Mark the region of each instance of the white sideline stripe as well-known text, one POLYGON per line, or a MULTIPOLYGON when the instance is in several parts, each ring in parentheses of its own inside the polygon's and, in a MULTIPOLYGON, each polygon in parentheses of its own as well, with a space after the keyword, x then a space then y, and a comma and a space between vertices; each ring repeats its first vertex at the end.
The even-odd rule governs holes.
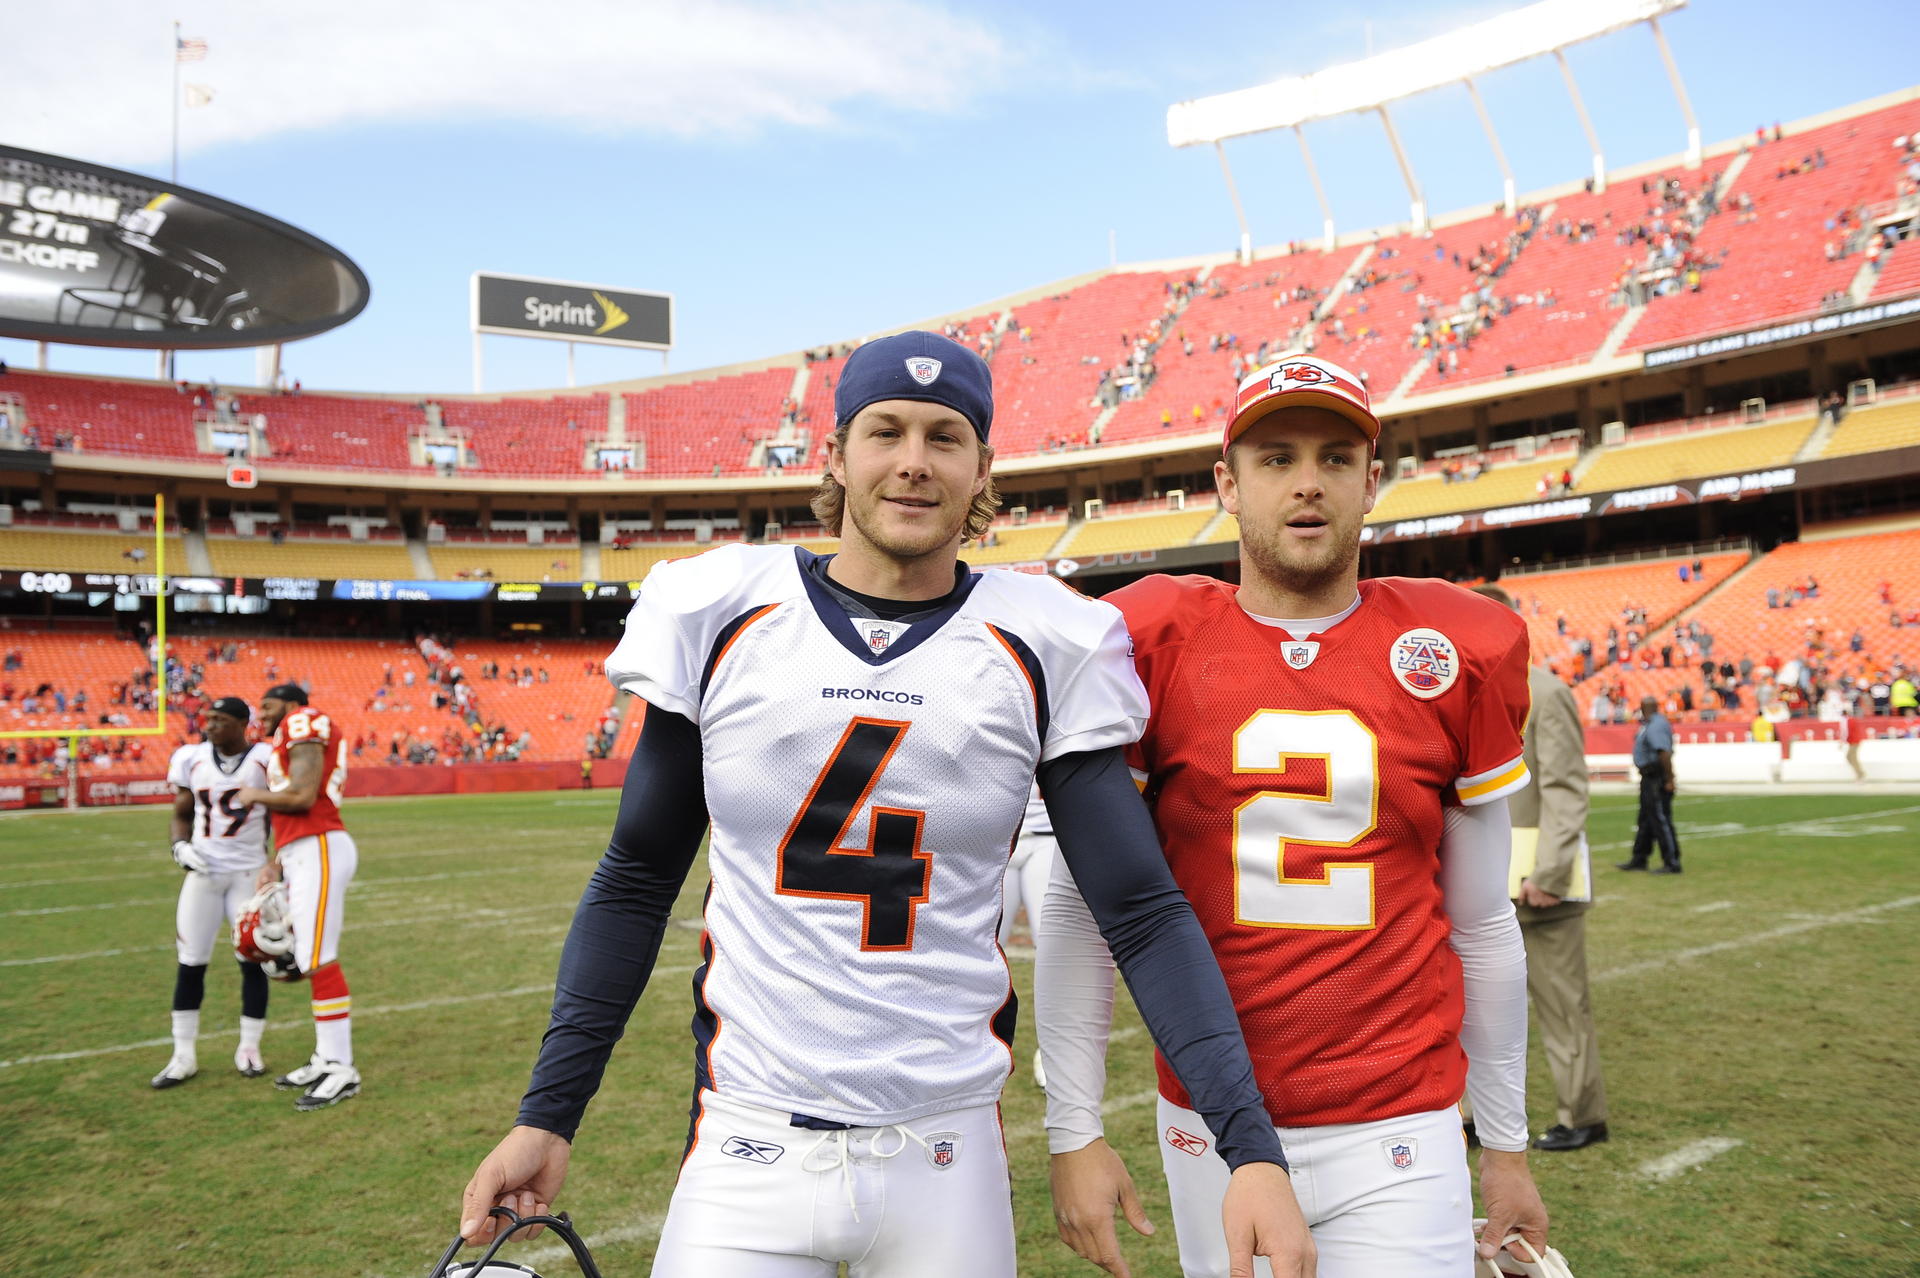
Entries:
MULTIPOLYGON (((424 875, 379 877, 363 880, 356 878, 347 891, 364 899, 382 896, 386 887, 543 870, 541 866, 529 862, 518 865, 424 875)), ((178 898, 172 896, 164 898, 144 898, 122 901, 0 911, 0 917, 16 917, 46 915, 136 907, 172 903, 178 898)))
POLYGON ((1685 1172, 1744 1144, 1743 1140, 1727 1137, 1709 1137, 1690 1143, 1667 1155, 1641 1163, 1638 1171, 1642 1178, 1660 1182, 1668 1181, 1685 1172))
MULTIPOLYGON (((634 1242, 648 1241, 657 1237, 666 1217, 662 1214, 643 1217, 632 1224, 611 1229, 584 1239, 591 1250, 634 1242)), ((497 1258, 536 1266, 545 1262, 572 1259, 572 1251, 564 1242, 556 1240, 523 1253, 516 1253, 503 1249, 497 1258)))
MULTIPOLYGON (((451 904, 421 908, 404 918, 354 922, 354 931, 414 925, 433 916, 458 914, 470 919, 483 919, 490 922, 504 921, 561 908, 572 909, 574 905, 566 903, 553 903, 548 905, 524 907, 510 911, 481 908, 467 909, 451 904)), ((174 944, 112 948, 93 951, 0 960, 0 969, 174 950, 174 944)))
POLYGON ((1158 1099, 1157 1089, 1148 1089, 1108 1099, 1101 1104, 1101 1114, 1104 1116, 1153 1103, 1158 1099))
MULTIPOLYGON (((147 864, 150 868, 143 872, 70 878, 0 882, 0 890, 28 887, 63 885, 98 882, 150 880, 160 872, 175 870, 174 864, 163 851, 95 859, 101 862, 138 862, 147 864)), ((383 851, 380 860, 385 864, 451 856, 473 856, 473 849, 465 847, 418 852, 388 853, 383 851)), ((26 869, 59 866, 67 868, 91 862, 77 859, 69 862, 53 861, 15 864, 7 868, 26 869)), ((490 830, 490 834, 496 837, 506 834, 530 834, 535 832, 490 830)))
POLYGON ((1736 903, 1730 900, 1722 900, 1691 907, 1690 912, 1698 914, 1712 913, 1735 907, 1736 903))
MULTIPOLYGON (((1710 830, 1697 832, 1679 831, 1688 839, 1723 838, 1773 831, 1814 824, 1833 824, 1887 816, 1905 815, 1920 812, 1920 804, 1897 808, 1871 811, 1830 817, 1804 818, 1765 825, 1752 825, 1723 830, 1710 830)), ((1590 851, 1598 852, 1631 849, 1634 840, 1629 840, 1592 845, 1590 851)))
POLYGON ((1675 963, 1742 948, 1806 932, 1842 925, 1876 921, 1879 915, 1920 904, 1920 895, 1897 899, 1848 911, 1812 917, 1804 921, 1785 925, 1767 931, 1679 951, 1661 957, 1628 964, 1596 973, 1591 980, 1598 982, 1665 968, 1675 963))
MULTIPOLYGON (((356 1009, 353 1014, 357 1019, 441 1008, 488 1000, 551 993, 554 987, 549 982, 536 985, 356 1009)), ((171 1036, 89 1049, 24 1056, 0 1061, 0 1069, 94 1057, 161 1046, 172 1046, 171 1036)), ((310 1020, 297 1017, 290 1020, 274 1021, 265 1026, 268 1032, 310 1027, 310 1020)), ((696 969, 690 965, 655 967, 652 977, 689 974, 696 969)), ((237 1029, 203 1033, 197 1036, 196 1043, 237 1037, 237 1029)))

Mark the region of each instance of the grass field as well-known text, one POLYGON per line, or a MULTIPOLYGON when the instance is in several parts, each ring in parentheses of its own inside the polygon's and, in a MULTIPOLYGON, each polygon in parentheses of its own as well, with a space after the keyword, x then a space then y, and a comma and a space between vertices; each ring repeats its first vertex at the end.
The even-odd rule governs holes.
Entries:
MULTIPOLYGON (((288 1094, 230 1071, 238 983, 219 957, 210 976, 198 1078, 163 1094, 146 1082, 166 1061, 176 871, 165 853, 163 808, 0 817, 0 1197, 9 1203, 0 1271, 36 1278, 116 1274, 423 1275, 452 1231, 459 1188, 511 1119, 544 1023, 554 963, 570 911, 612 824, 614 795, 604 792, 364 802, 349 809, 363 861, 349 900, 343 959, 355 993, 355 1050, 366 1081, 361 1097, 333 1110, 298 1116, 288 1094)), ((1689 873, 1676 880, 1604 873, 1588 933, 1614 1140, 1576 1155, 1534 1155, 1557 1241, 1583 1278, 1684 1274, 1794 1278, 1920 1275, 1920 799, 1864 793, 1839 797, 1681 797, 1678 808, 1689 873), (1705 1159, 1659 1180, 1658 1163, 1705 1159)), ((688 978, 695 961, 699 883, 684 893, 656 975, 582 1131, 563 1203, 583 1226, 608 1277, 645 1274, 685 1134, 690 1065, 688 978)), ((1150 1053, 1138 1034, 1114 1047, 1109 1135, 1128 1158, 1162 1232, 1127 1245, 1136 1275, 1178 1273, 1153 1144, 1150 1053)), ((1024 1275, 1093 1274, 1053 1239, 1039 1096, 1023 1069, 1005 1104, 1024 1275)), ((303 986, 277 986, 264 1052, 274 1073, 304 1061, 312 1042, 303 986)), ((1600 797, 1591 820, 1597 865, 1618 859, 1633 817, 1629 798, 1600 797)), ((1550 1082, 1536 1050, 1529 1106, 1536 1131, 1554 1121, 1550 1082)), ((574 1271, 544 1240, 517 1249, 552 1275, 574 1271)), ((1032 962, 1016 954, 1015 975, 1026 1000, 1032 962)), ((1031 1056, 1031 1026, 1023 1016, 1019 1059, 1031 1056)))

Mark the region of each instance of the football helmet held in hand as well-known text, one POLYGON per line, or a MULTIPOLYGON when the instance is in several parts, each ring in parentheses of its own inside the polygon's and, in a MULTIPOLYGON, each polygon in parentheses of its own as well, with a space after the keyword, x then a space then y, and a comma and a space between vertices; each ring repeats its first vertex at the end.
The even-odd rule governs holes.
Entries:
POLYGON ((493 1260, 494 1255, 513 1233, 534 1226, 543 1226, 553 1231, 570 1249, 583 1278, 601 1278, 601 1274, 585 1244, 567 1214, 520 1216, 507 1207, 495 1206, 489 1214, 509 1222, 477 1261, 455 1261, 464 1241, 457 1233, 427 1278, 540 1278, 539 1274, 527 1265, 493 1260))
MULTIPOLYGON (((1564 1257, 1558 1250, 1548 1246, 1543 1254, 1537 1253, 1519 1232, 1510 1232, 1502 1242, 1502 1249, 1494 1259, 1476 1258, 1475 1271, 1476 1278, 1575 1278, 1564 1257), (1506 1249, 1515 1246, 1521 1251, 1520 1257, 1506 1249)), ((1475 1219, 1474 1224, 1475 1238, 1486 1225, 1485 1219, 1475 1219)))
POLYGON ((234 925, 234 949, 240 960, 261 964, 273 979, 294 980, 301 975, 293 954, 295 941, 288 911, 287 895, 284 883, 276 882, 249 899, 234 925))

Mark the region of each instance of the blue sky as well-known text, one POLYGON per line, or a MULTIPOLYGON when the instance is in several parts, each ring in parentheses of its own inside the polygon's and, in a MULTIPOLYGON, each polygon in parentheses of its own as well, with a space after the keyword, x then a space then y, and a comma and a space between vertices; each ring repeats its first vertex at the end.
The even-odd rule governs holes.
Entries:
MULTIPOLYGON (((1167 105, 1340 63, 1411 42, 1516 6, 1368 0, 1350 6, 978 3, 964 7, 916 0, 711 1, 674 5, 615 0, 339 0, 261 5, 230 0, 89 0, 12 16, 8 76, 0 85, 0 141, 165 176, 172 18, 211 49, 182 79, 214 90, 212 104, 183 112, 181 182, 290 221, 345 250, 371 277, 373 302, 351 325, 286 348, 285 368, 311 388, 460 392, 469 388, 468 276, 479 269, 666 291, 678 297, 675 372, 745 360, 895 326, 1106 265, 1111 231, 1122 263, 1230 249, 1238 234, 1211 149, 1172 150, 1164 140, 1167 105)), ((1708 143, 1908 86, 1916 79, 1902 41, 1868 34, 1887 15, 1829 8, 1816 36, 1803 4, 1699 0, 1663 22, 1708 143)), ((1644 26, 1575 47, 1569 55, 1611 166, 1637 163, 1680 151, 1685 127, 1644 26)), ((1551 58, 1489 74, 1480 84, 1522 190, 1577 178, 1588 167, 1582 131, 1551 58)), ((1431 208, 1440 213, 1497 200, 1500 177, 1464 89, 1449 87, 1403 102, 1394 113, 1431 208)), ((1341 228, 1402 221, 1408 201, 1377 119, 1348 116, 1306 128, 1341 228)), ((1258 245, 1315 235, 1321 220, 1293 139, 1274 133, 1227 144, 1258 245)), ((486 338, 489 392, 563 385, 565 348, 555 342, 486 338)), ((657 374, 658 354, 578 347, 581 383, 657 374)), ((54 347, 52 368, 150 377, 152 354, 54 347)), ((252 351, 180 355, 181 376, 252 382, 252 351)), ((0 338, 0 360, 31 367, 32 346, 0 338)))

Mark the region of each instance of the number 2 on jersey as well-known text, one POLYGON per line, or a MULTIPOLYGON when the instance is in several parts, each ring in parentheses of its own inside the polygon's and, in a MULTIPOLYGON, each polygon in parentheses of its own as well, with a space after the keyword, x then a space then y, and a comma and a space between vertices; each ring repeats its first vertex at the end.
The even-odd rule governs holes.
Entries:
POLYGON ((911 724, 906 722, 853 717, 779 846, 775 887, 780 895, 861 901, 863 908, 861 949, 871 951, 911 950, 917 906, 928 899, 931 854, 919 850, 925 811, 879 806, 872 807, 866 849, 841 846, 855 817, 864 806, 911 724))
POLYGON ((1325 793, 1262 792, 1235 810, 1234 847, 1237 922, 1250 926, 1328 930, 1364 930, 1374 926, 1374 875, 1370 862, 1328 863, 1319 879, 1291 878, 1285 870, 1287 844, 1350 848, 1376 829, 1379 786, 1377 740, 1351 712, 1260 710, 1239 727, 1233 738, 1233 764, 1238 773, 1284 773, 1292 759, 1319 759, 1325 761, 1325 793))

